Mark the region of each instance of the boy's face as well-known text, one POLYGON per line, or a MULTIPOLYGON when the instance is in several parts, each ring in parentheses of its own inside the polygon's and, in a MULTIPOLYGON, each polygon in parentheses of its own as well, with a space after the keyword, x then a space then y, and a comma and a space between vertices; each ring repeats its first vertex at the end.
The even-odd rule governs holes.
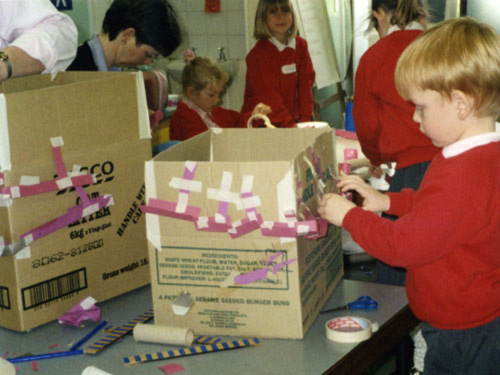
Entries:
POLYGON ((413 116, 413 120, 420 124, 420 130, 429 137, 434 145, 438 147, 444 147, 453 143, 461 139, 464 135, 464 129, 461 122, 457 119, 457 112, 454 103, 436 91, 430 90, 421 90, 414 88, 410 92, 410 99, 415 105, 415 111, 413 116))

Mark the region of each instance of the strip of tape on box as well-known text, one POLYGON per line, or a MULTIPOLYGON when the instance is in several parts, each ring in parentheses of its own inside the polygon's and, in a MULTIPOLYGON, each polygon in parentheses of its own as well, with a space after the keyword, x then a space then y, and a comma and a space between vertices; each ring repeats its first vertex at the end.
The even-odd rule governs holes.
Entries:
POLYGON ((8 122, 7 113, 7 107, 6 98, 4 94, 0 94, 0 171, 11 170, 10 148, 9 141, 8 122))
MULTIPOLYGON (((287 222, 286 213, 291 209, 295 209, 296 203, 296 197, 295 193, 293 189, 294 181, 294 168, 293 163, 292 165, 283 178, 277 185, 276 192, 278 206, 279 218, 279 222, 287 222)), ((280 241, 282 244, 295 241, 295 239, 286 237, 280 237, 280 241)))
MULTIPOLYGON (((146 217, 147 237, 148 241, 157 249, 161 250, 160 220, 160 215, 146 213, 146 217)), ((153 160, 149 161, 145 162, 145 174, 146 196, 146 202, 149 202, 150 198, 156 198, 156 188, 155 169, 155 165, 153 160)))
POLYGON ((139 135, 140 139, 150 139, 151 137, 149 114, 147 102, 146 93, 143 75, 141 71, 135 73, 136 76, 137 90, 138 120, 139 124, 139 135))

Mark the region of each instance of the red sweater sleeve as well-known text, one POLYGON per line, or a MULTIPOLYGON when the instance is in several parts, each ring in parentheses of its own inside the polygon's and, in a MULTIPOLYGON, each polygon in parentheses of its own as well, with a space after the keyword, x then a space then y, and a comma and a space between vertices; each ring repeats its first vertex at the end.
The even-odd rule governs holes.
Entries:
POLYGON ((206 125, 199 115, 195 111, 190 108, 183 102, 179 102, 176 110, 170 121, 170 128, 169 132, 170 136, 170 140, 176 140, 183 141, 201 133, 208 129, 206 125))
POLYGON ((406 289, 411 308, 417 317, 438 328, 445 329, 466 329, 488 323, 500 315, 499 293, 500 265, 499 245, 500 239, 500 142, 493 142, 445 159, 441 153, 435 157, 428 169, 418 192, 405 191, 400 194, 391 196, 399 200, 391 203, 399 211, 411 205, 411 210, 394 222, 357 207, 349 211, 342 224, 351 234, 354 240, 369 254, 389 264, 407 268, 406 289))
POLYGON ((221 107, 214 107, 211 113, 213 121, 221 128, 231 128, 246 127, 246 121, 250 116, 250 114, 240 114, 239 112, 221 107))
POLYGON ((377 98, 372 92, 370 86, 372 83, 371 77, 376 73, 372 71, 370 62, 367 59, 366 53, 361 59, 356 72, 355 83, 355 95, 353 105, 353 116, 356 132, 363 152, 370 161, 372 165, 377 166, 383 163, 383 159, 379 151, 379 138, 381 131, 381 125, 378 114, 380 105, 377 98))

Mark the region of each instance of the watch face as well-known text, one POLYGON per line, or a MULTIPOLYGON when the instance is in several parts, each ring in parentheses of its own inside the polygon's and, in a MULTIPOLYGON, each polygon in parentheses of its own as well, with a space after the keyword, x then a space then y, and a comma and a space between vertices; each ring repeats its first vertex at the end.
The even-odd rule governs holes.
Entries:
POLYGON ((5 52, 1 51, 0 52, 0 60, 5 61, 6 61, 10 58, 8 56, 5 52))

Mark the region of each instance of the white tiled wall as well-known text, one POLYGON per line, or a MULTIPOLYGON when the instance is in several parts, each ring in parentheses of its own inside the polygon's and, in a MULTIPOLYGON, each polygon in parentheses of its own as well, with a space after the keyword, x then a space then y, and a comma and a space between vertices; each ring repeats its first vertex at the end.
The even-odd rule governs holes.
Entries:
POLYGON ((219 56, 218 47, 224 47, 226 58, 237 59, 244 59, 246 55, 245 19, 244 4, 244 0, 221 0, 221 9, 220 13, 205 13, 205 0, 169 0, 177 12, 185 34, 184 40, 180 48, 178 48, 172 57, 180 57, 183 51, 187 48, 195 47, 197 55, 208 56, 217 59, 219 56))

